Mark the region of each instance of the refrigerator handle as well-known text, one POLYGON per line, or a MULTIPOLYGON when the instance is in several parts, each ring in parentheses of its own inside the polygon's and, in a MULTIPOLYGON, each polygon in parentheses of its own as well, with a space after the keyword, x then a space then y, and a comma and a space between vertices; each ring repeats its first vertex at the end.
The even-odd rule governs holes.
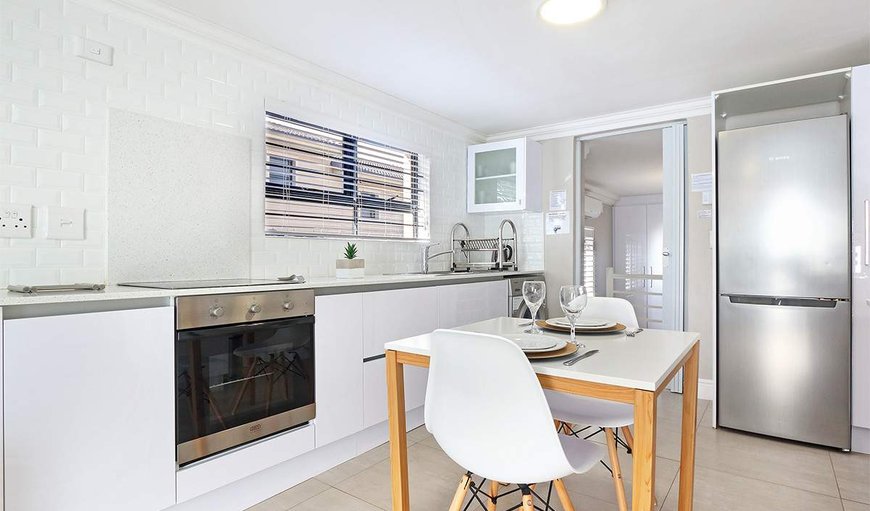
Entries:
POLYGON ((796 307, 831 308, 835 308, 838 302, 843 300, 823 298, 794 298, 766 296, 732 295, 723 294, 729 298, 730 303, 738 304, 759 305, 775 306, 796 307))

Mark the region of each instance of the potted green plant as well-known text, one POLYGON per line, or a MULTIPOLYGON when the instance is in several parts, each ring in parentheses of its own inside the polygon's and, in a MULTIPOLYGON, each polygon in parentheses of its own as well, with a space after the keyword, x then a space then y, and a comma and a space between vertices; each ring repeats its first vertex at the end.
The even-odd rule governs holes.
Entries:
POLYGON ((358 257, 358 249, 356 244, 348 242, 344 250, 344 257, 336 260, 336 278, 363 278, 365 271, 365 260, 358 257))

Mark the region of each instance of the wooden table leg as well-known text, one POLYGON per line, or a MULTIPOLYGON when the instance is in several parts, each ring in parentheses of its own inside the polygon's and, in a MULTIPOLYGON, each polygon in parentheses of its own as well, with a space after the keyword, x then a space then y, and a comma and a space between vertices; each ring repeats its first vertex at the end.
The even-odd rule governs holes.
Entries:
POLYGON ((656 429, 656 394, 651 391, 635 390, 634 409, 634 438, 632 453, 633 457, 632 506, 633 511, 651 511, 653 507, 655 483, 655 461, 656 451, 655 447, 656 429))
POLYGON ((699 344, 696 342, 684 367, 681 445, 678 511, 691 511, 693 507, 693 492, 697 420, 698 377, 699 369, 699 344))
POLYGON ((408 462, 403 365, 397 361, 397 352, 388 349, 386 353, 386 370, 388 402, 389 435, 392 496, 392 510, 397 511, 409 511, 410 507, 409 500, 408 462))

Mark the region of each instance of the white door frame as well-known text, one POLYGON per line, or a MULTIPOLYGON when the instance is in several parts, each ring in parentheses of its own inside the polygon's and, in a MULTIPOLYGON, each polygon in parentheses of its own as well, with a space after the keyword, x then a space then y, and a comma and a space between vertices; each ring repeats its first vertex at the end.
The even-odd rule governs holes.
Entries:
MULTIPOLYGON (((676 331, 684 329, 685 226, 685 217, 686 141, 686 120, 673 122, 662 123, 580 136, 575 137, 575 150, 574 193, 575 199, 574 226, 575 232, 582 233, 585 222, 584 215, 584 192, 582 182, 582 142, 595 139, 629 133, 653 130, 661 130, 663 138, 663 186, 668 188, 663 190, 664 202, 672 209, 664 212, 665 231, 671 233, 671 240, 665 239, 665 251, 669 252, 668 267, 674 269, 668 273, 672 277, 663 283, 663 299, 670 297, 671 323, 676 331)), ((582 282, 583 268, 583 257, 573 257, 573 270, 575 282, 582 282)), ((682 392, 682 380, 680 372, 668 388, 675 392, 682 392)), ((575 254, 583 254, 583 236, 575 236, 575 254)))

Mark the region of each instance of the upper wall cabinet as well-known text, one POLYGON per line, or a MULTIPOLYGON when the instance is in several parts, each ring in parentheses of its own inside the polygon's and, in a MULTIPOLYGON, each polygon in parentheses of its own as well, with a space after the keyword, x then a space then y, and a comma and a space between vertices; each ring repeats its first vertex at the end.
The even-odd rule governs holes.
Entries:
POLYGON ((541 170, 542 156, 540 143, 525 138, 468 146, 467 209, 469 213, 515 211, 527 210, 541 211, 541 170))

